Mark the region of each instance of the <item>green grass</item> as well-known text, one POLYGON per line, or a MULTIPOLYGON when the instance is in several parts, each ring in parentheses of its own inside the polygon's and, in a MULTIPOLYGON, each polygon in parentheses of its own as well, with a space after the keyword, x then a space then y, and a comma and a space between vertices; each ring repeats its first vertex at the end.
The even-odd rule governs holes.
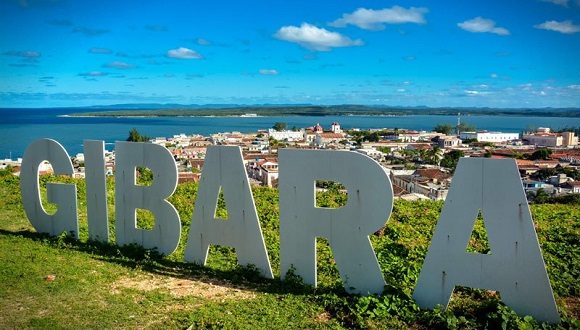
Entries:
MULTIPOLYGON (((299 278, 292 276, 286 281, 261 279, 253 268, 237 267, 235 253, 232 248, 211 246, 208 267, 203 267, 183 262, 183 253, 197 189, 195 184, 181 184, 170 200, 180 212, 184 228, 179 249, 167 258, 134 246, 121 247, 88 241, 84 182, 80 180, 45 177, 41 182, 74 181, 78 186, 81 238, 78 242, 65 235, 51 237, 35 233, 22 211, 17 177, 0 176, 0 328, 189 328, 379 328, 522 328, 550 327, 527 317, 519 317, 501 303, 496 293, 459 287, 454 294, 449 311, 419 309, 411 297, 442 203, 398 201, 388 225, 370 238, 388 284, 382 296, 363 297, 344 294, 329 246, 324 239, 317 242, 319 285, 316 289, 302 285, 299 278)), ((558 328, 580 328, 578 307, 580 287, 580 205, 532 205, 532 210, 545 261, 563 321, 558 328)), ((253 192, 274 274, 279 275, 279 218, 277 190, 256 187, 253 192)), ((334 207, 343 203, 345 196, 331 191, 318 194, 319 206, 334 207)), ((472 250, 486 249, 484 226, 478 225, 475 229, 472 250)), ((108 181, 111 228, 113 224, 113 181, 108 181)), ((154 220, 145 211, 140 220, 145 227, 154 220)))

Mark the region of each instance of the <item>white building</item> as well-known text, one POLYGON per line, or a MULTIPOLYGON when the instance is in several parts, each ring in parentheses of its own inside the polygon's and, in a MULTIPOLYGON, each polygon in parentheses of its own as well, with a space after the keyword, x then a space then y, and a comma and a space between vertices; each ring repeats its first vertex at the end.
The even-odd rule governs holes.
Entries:
POLYGON ((572 146, 578 145, 578 139, 573 132, 553 133, 549 133, 549 129, 543 129, 542 131, 538 130, 538 132, 524 135, 523 139, 528 141, 528 144, 532 145, 549 147, 572 146))
POLYGON ((338 133, 338 134, 342 133, 342 130, 340 124, 337 122, 333 122, 331 125, 331 132, 334 133, 338 133))
POLYGON ((474 139, 479 142, 503 143, 519 139, 519 133, 514 133, 492 132, 482 131, 480 132, 461 132, 459 137, 463 140, 474 139))
POLYGON ((260 160, 251 160, 246 163, 246 171, 249 178, 254 179, 260 182, 263 186, 273 187, 277 186, 278 176, 279 176, 278 167, 278 163, 275 161, 262 159, 260 160))
POLYGON ((277 131, 273 129, 268 129, 268 135, 274 139, 280 141, 286 141, 291 142, 298 141, 302 141, 304 137, 305 132, 302 130, 297 131, 287 130, 277 131))
POLYGON ((462 142, 462 140, 456 137, 452 136, 450 137, 448 137, 440 138, 437 143, 440 148, 447 148, 458 147, 462 142))
POLYGON ((374 159, 380 161, 384 159, 384 155, 382 152, 372 148, 367 148, 369 149, 362 148, 364 149, 356 149, 355 151, 359 153, 364 154, 369 157, 374 159))

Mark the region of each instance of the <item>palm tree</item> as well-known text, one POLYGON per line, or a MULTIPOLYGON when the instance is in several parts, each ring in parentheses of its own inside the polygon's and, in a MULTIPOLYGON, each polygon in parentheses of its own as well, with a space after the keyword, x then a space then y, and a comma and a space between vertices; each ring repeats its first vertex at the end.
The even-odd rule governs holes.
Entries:
POLYGON ((277 149, 279 145, 279 141, 270 136, 269 135, 268 141, 269 149, 269 153, 273 153, 272 152, 273 149, 277 149))
POLYGON ((444 150, 438 146, 436 146, 429 150, 428 157, 428 162, 439 166, 440 163, 443 158, 444 152, 444 150))

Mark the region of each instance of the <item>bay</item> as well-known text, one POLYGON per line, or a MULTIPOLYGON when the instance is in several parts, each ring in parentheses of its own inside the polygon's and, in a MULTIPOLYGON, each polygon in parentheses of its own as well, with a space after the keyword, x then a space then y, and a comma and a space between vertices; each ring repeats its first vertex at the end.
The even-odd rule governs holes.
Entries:
MULTIPOLYGON (((67 150, 71 156, 81 152, 84 139, 106 140, 108 150, 112 150, 114 141, 126 139, 131 128, 136 128, 142 134, 152 137, 169 137, 180 133, 208 135, 215 133, 236 131, 245 132, 255 132, 260 129, 268 129, 276 122, 286 122, 289 128, 295 127, 300 128, 312 126, 319 123, 328 130, 332 122, 339 122, 344 129, 357 128, 365 129, 374 128, 401 128, 417 130, 430 130, 438 123, 448 123, 454 125, 457 121, 457 116, 429 115, 387 116, 323 116, 229 117, 91 117, 66 117, 70 113, 79 112, 79 109, 0 109, 0 159, 21 157, 29 143, 40 138, 51 138, 60 142, 67 150)), ((580 127, 580 118, 564 117, 495 116, 494 116, 461 116, 461 121, 476 126, 478 130, 517 132, 536 127, 549 127, 555 129, 570 127, 580 127)))

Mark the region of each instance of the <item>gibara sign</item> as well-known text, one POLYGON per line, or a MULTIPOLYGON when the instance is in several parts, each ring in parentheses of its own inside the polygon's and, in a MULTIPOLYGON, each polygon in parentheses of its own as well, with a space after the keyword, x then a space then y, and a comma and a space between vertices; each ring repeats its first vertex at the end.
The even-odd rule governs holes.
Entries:
MULTIPOLYGON (((559 322, 559 316, 530 213, 515 162, 510 159, 464 158, 460 161, 416 286, 413 297, 422 308, 433 308, 438 304, 446 306, 456 285, 500 291, 503 301, 521 315, 530 315, 540 321, 559 322), (483 213, 492 254, 466 253, 466 248, 479 210, 483 213)), ((280 235, 281 278, 292 268, 306 283, 317 286, 315 237, 326 237, 330 243, 344 287, 349 293, 368 294, 381 294, 385 282, 369 237, 389 220, 393 204, 392 186, 386 171, 376 162, 367 156, 353 152, 281 149, 279 153, 280 235), (315 207, 315 180, 329 180, 341 182, 349 192, 347 204, 337 209, 315 207)), ((231 146, 213 146, 208 148, 186 246, 185 261, 205 265, 210 243, 235 247, 239 264, 254 265, 267 279, 273 277, 252 194, 244 167, 240 148, 231 146), (227 202, 228 221, 216 221, 215 214, 220 188, 227 202)), ((180 241, 181 223, 177 210, 166 199, 173 194, 177 185, 177 167, 169 151, 163 147, 148 143, 117 142, 115 182, 116 244, 121 245, 135 243, 166 255, 175 251, 180 241), (135 209, 148 209, 155 215, 155 224, 152 230, 137 229, 135 209), (136 167, 148 167, 155 177, 151 186, 136 185, 136 167)), ((48 200, 58 205, 58 211, 50 216, 42 207, 38 177, 38 165, 45 160, 49 161, 57 175, 73 175, 73 167, 66 150, 55 140, 43 139, 34 142, 27 148, 22 162, 21 177, 22 200, 27 216, 37 231, 54 235, 67 231, 78 237, 77 200, 75 184, 47 183, 48 200)), ((84 144, 89 235, 94 240, 109 242, 106 197, 104 159, 104 142, 86 140, 84 144)))

